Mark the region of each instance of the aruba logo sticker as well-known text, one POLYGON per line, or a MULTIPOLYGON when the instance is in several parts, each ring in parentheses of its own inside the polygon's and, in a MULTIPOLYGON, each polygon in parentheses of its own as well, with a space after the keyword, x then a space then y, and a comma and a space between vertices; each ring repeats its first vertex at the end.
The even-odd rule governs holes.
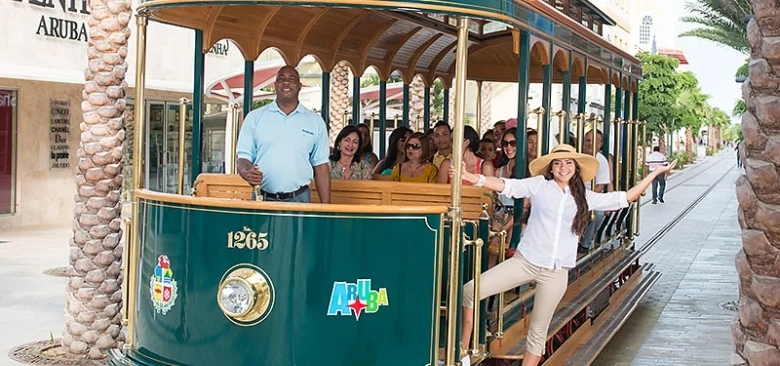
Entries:
POLYGON ((372 314, 377 312, 381 306, 389 306, 386 288, 380 288, 377 290, 371 290, 371 279, 358 279, 356 283, 338 282, 334 282, 327 313, 327 316, 354 316, 357 322, 362 314, 360 313, 372 314))
POLYGON ((173 276, 173 272, 171 268, 170 261, 166 254, 158 256, 158 263, 155 268, 150 280, 150 293, 152 302, 157 313, 165 314, 175 305, 175 301, 177 297, 177 284, 173 276))

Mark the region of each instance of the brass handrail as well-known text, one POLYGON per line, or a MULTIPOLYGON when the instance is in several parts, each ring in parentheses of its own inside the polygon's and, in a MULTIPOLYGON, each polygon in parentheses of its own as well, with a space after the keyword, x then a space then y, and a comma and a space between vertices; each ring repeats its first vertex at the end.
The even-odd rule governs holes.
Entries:
MULTIPOLYGON (((184 175, 186 159, 185 154, 185 146, 186 138, 185 140, 186 127, 187 109, 188 99, 183 97, 179 101, 179 123, 178 156, 178 169, 177 192, 181 196, 184 192, 184 175)), ((236 113, 238 104, 234 104, 234 113, 236 113)))
POLYGON ((553 114, 558 118, 559 127, 558 125, 559 133, 559 144, 563 144, 569 142, 567 141, 568 137, 566 133, 565 135, 565 125, 567 112, 565 110, 561 110, 553 114))
POLYGON ((532 111, 532 113, 536 114, 537 118, 537 157, 541 157, 543 153, 542 148, 544 139, 548 138, 545 124, 543 120, 543 114, 545 113, 545 109, 540 106, 532 111))
MULTIPOLYGON (((463 147, 465 108, 466 76, 468 51, 469 19, 465 17, 458 17, 456 54, 455 61, 455 72, 454 127, 452 136, 453 144, 453 151, 462 151, 463 147)), ((449 209, 449 217, 451 221, 449 269, 449 279, 458 278, 461 252, 462 230, 462 220, 463 214, 461 205, 462 201, 461 194, 462 184, 451 184, 451 205, 449 209)), ((459 281, 451 280, 448 287, 447 331, 445 366, 455 366, 460 347, 457 324, 459 309, 457 308, 458 298, 461 292, 459 281)), ((453 166, 462 166, 462 154, 453 154, 452 159, 453 166)), ((462 169, 455 169, 452 178, 452 182, 460 182, 462 178, 462 169)), ((384 135, 379 137, 385 139, 384 135)))

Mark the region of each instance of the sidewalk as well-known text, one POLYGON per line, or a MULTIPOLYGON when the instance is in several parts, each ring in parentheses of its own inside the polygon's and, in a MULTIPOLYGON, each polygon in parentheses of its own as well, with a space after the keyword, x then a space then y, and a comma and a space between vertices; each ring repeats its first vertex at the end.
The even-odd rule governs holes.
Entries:
POLYGON ((7 241, 0 244, 0 301, 0 366, 21 364, 10 360, 7 355, 11 348, 34 341, 46 340, 51 337, 60 338, 64 329, 65 295, 67 279, 43 274, 44 270, 68 265, 69 249, 68 242, 73 233, 69 227, 63 228, 40 228, 20 230, 5 230, 0 233, 0 241, 7 241))
POLYGON ((594 366, 661 365, 726 365, 734 348, 729 326, 736 313, 720 308, 721 303, 738 300, 738 279, 733 258, 741 248, 741 233, 737 220, 737 203, 734 184, 740 173, 733 160, 723 159, 684 183, 667 195, 665 204, 642 206, 642 232, 637 241, 639 247, 684 209, 728 170, 727 174, 705 198, 643 256, 640 261, 654 263, 662 275, 624 326, 595 362, 594 366))

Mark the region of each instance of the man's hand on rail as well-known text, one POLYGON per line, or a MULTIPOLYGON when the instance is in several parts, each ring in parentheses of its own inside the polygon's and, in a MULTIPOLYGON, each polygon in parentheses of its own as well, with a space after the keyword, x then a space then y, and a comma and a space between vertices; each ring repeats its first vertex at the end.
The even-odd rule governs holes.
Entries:
POLYGON ((250 185, 254 186, 258 186, 262 183, 263 175, 262 171, 260 171, 258 167, 247 160, 243 159, 239 159, 237 169, 240 176, 247 181, 250 185))

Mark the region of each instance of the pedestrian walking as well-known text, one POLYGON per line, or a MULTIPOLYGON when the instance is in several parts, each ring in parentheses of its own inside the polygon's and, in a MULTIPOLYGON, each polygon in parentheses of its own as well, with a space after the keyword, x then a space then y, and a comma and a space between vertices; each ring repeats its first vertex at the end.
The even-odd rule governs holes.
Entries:
MULTIPOLYGON (((664 194, 666 186, 666 173, 656 175, 652 182, 652 193, 653 195, 652 204, 657 204, 659 201, 664 204, 664 194)), ((655 146, 652 153, 647 158, 647 163, 648 171, 652 173, 661 167, 666 167, 668 164, 664 155, 660 151, 659 146, 655 146)))
POLYGON ((735 147, 735 149, 737 157, 736 156, 737 162, 737 166, 738 168, 742 168, 742 163, 740 155, 740 150, 738 142, 735 147))

